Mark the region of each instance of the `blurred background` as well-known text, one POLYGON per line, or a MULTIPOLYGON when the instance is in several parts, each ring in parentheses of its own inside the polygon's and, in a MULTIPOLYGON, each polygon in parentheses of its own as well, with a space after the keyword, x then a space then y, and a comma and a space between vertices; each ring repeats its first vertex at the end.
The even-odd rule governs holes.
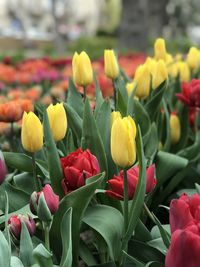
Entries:
POLYGON ((122 52, 144 51, 150 52, 154 39, 161 36, 166 38, 168 51, 174 53, 178 51, 186 52, 191 44, 200 45, 200 0, 89 0, 0 0, 0 54, 2 57, 7 55, 30 56, 43 56, 47 55, 56 56, 70 55, 76 50, 78 51, 85 50, 90 54, 91 58, 97 58, 102 55, 104 48, 115 48, 122 52))

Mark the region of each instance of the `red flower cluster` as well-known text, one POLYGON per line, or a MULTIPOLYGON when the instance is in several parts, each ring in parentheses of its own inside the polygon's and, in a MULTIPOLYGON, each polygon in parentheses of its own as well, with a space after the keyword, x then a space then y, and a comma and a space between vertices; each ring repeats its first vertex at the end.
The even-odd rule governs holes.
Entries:
MULTIPOLYGON (((124 190, 124 176, 123 171, 120 171, 119 175, 118 176, 114 175, 114 177, 108 181, 109 187, 110 185, 110 190, 106 190, 106 194, 114 199, 123 200, 124 190)), ((133 197, 137 186, 139 174, 139 168, 138 166, 134 166, 127 171, 128 189, 128 197, 130 201, 133 197)), ((146 187, 146 193, 148 193, 153 190, 156 184, 155 173, 155 165, 151 165, 151 166, 147 168, 146 173, 147 180, 146 187)))
POLYGON ((195 194, 191 198, 187 194, 183 194, 179 199, 173 200, 170 205, 170 224, 172 236, 171 240, 171 244, 168 252, 166 258, 165 267, 198 267, 200 263, 200 195, 195 194))
POLYGON ((66 194, 84 185, 85 185, 85 180, 99 173, 100 169, 99 164, 97 158, 93 155, 91 153, 88 149, 84 151, 80 148, 73 152, 66 157, 62 158, 61 159, 61 164, 63 171, 64 177, 62 181, 62 186, 65 193, 66 194))
POLYGON ((200 79, 194 79, 190 81, 192 82, 187 83, 183 82, 182 85, 182 93, 177 93, 176 95, 178 98, 180 100, 188 106, 192 108, 200 108, 200 79))

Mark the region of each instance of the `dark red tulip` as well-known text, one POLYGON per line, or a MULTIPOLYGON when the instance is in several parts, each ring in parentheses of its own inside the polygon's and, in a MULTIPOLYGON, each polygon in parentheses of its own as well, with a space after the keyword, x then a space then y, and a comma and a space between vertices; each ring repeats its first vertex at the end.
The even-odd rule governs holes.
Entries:
MULTIPOLYGON (((113 178, 108 181, 109 186, 111 190, 106 190, 106 194, 111 197, 119 200, 123 200, 124 190, 124 174, 121 170, 118 176, 114 175, 113 178)), ((135 191, 137 186, 139 175, 139 168, 138 166, 134 166, 127 171, 128 187, 128 197, 130 201, 134 196, 135 191)), ((155 165, 151 165, 151 166, 147 168, 146 173, 147 180, 146 187, 146 193, 148 193, 153 190, 156 184, 155 173, 155 165)))
POLYGON ((88 149, 84 151, 80 148, 74 152, 70 153, 67 157, 61 158, 61 165, 63 170, 63 174, 64 176, 62 182, 62 186, 65 193, 66 194, 84 185, 85 185, 85 180, 99 173, 100 169, 98 161, 96 157, 92 154, 91 153, 89 149, 88 149))

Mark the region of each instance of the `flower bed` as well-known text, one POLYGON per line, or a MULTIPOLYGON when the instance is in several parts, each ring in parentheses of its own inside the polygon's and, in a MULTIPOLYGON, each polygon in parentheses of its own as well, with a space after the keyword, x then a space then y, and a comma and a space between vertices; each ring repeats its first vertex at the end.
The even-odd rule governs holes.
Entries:
POLYGON ((157 39, 154 45, 154 56, 146 58, 142 55, 132 55, 117 58, 113 50, 105 50, 104 59, 91 63, 89 57, 85 52, 75 53, 72 60, 52 60, 48 59, 28 60, 14 66, 8 61, 0 65, 1 89, 0 119, 1 123, 1 135, 0 176, 1 214, 0 251, 3 255, 0 259, 0 266, 65 267, 91 266, 108 267, 158 267, 198 267, 200 263, 199 236, 200 179, 199 164, 200 134, 199 130, 200 86, 200 51, 196 48, 192 47, 186 56, 180 55, 173 56, 166 52, 164 39, 157 39))

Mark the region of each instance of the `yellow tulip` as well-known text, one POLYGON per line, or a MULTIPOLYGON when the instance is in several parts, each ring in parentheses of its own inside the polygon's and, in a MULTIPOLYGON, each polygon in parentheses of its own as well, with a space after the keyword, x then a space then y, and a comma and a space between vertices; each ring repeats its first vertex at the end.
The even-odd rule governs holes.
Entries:
POLYGON ((166 65, 164 61, 162 60, 158 60, 158 61, 155 66, 152 72, 152 88, 155 89, 163 82, 168 79, 168 74, 166 65))
POLYGON ((172 144, 176 144, 180 140, 181 132, 181 126, 179 118, 177 115, 172 113, 170 116, 170 124, 171 140, 172 144))
POLYGON ((47 109, 47 112, 49 120, 50 126, 53 136, 53 137, 56 142, 61 140, 65 137, 67 129, 67 118, 65 110, 62 103, 58 103, 55 105, 50 104, 47 109))
POLYGON ((43 145, 43 128, 41 123, 39 119, 33 112, 29 112, 28 114, 25 112, 24 112, 22 120, 22 124, 21 139, 23 148, 27 151, 33 153, 38 151, 42 149, 43 145))
POLYGON ((115 55, 113 50, 105 50, 104 53, 104 70, 107 77, 111 79, 116 79, 119 75, 119 67, 116 56, 115 55))
POLYGON ((135 82, 130 82, 126 84, 126 88, 128 96, 130 96, 136 85, 135 82))
POLYGON ((73 79, 76 84, 80 86, 86 86, 92 83, 93 81, 93 72, 91 62, 89 57, 86 52, 82 51, 79 55, 76 51, 75 53, 72 60, 73 79))
POLYGON ((190 80, 190 70, 188 64, 185 62, 179 62, 177 63, 178 65, 178 70, 180 77, 180 81, 185 82, 189 82, 190 80))
POLYGON ((179 70, 178 69, 178 65, 175 61, 175 63, 173 63, 168 66, 167 65, 168 74, 172 76, 174 78, 176 78, 178 75, 179 70))
POLYGON ((137 96, 139 98, 144 98, 148 96, 150 91, 151 78, 151 74, 147 65, 143 64, 145 65, 141 65, 137 68, 134 79, 134 83, 136 84, 135 96, 137 96))
POLYGON ((196 70, 200 65, 200 51, 195 47, 191 47, 189 50, 188 54, 187 55, 187 62, 190 68, 194 70, 196 70))
POLYGON ((165 44, 165 40, 161 38, 160 38, 156 39, 156 40, 154 44, 154 52, 155 58, 156 60, 160 60, 161 59, 165 61, 167 58, 167 54, 165 44))
POLYGON ((120 117, 116 119, 113 123, 111 130, 111 152, 112 158, 116 165, 117 165, 122 168, 127 168, 133 165, 136 159, 136 144, 135 140, 136 136, 136 126, 134 121, 129 115, 128 117, 120 118, 120 117))
POLYGON ((118 118, 122 118, 121 113, 118 111, 113 111, 111 114, 111 127, 113 125, 114 121, 118 118))

